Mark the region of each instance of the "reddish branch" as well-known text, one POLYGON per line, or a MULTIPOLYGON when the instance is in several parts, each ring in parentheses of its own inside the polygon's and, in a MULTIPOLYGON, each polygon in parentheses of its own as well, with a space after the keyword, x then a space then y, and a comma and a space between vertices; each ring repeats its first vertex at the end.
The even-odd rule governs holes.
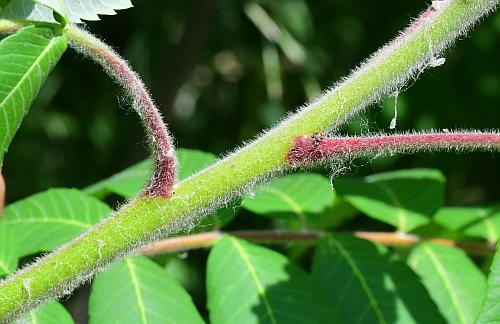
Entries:
POLYGON ((172 188, 175 181, 177 164, 173 142, 160 113, 150 96, 139 76, 128 66, 127 62, 108 46, 104 43, 89 33, 74 26, 68 27, 67 33, 76 35, 68 39, 71 46, 78 51, 88 56, 98 63, 122 86, 133 101, 133 106, 141 119, 151 139, 150 141, 155 161, 154 166, 154 170, 149 183, 145 191, 147 195, 155 197, 170 197, 172 194, 172 188), (76 39, 80 40, 77 42, 73 41, 76 39))
MULTIPOLYGON (((211 246, 225 234, 260 243, 281 243, 317 241, 327 234, 322 232, 298 231, 283 231, 263 230, 261 231, 231 231, 222 233, 218 231, 171 238, 163 240, 139 249, 138 253, 150 255, 154 254, 174 252, 211 246)), ((440 238, 436 238, 426 239, 410 234, 395 232, 354 232, 353 235, 376 243, 391 246, 412 246, 423 241, 428 241, 436 244, 460 248, 472 254, 486 254, 495 252, 495 246, 491 244, 461 242, 440 238)))
POLYGON ((375 155, 381 154, 383 155, 399 153, 413 153, 421 151, 448 150, 458 151, 473 150, 496 151, 500 151, 500 134, 495 132, 437 132, 433 133, 398 134, 394 135, 382 135, 363 137, 352 137, 322 138, 316 134, 310 137, 302 136, 295 139, 286 159, 293 165, 308 164, 336 158, 374 154, 375 155))

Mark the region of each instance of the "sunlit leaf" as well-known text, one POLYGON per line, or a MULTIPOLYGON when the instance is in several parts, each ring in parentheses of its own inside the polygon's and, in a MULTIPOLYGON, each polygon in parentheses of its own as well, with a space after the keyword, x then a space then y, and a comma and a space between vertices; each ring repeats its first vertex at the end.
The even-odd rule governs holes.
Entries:
POLYGON ((65 308, 59 303, 54 301, 47 304, 40 306, 34 310, 22 316, 12 323, 19 324, 50 324, 54 323, 61 324, 69 324, 74 322, 71 316, 65 308))
POLYGON ((431 296, 446 319, 448 323, 460 323, 465 324, 472 323, 478 314, 485 291, 486 284, 484 276, 480 271, 463 251, 456 248, 443 246, 430 243, 423 243, 415 248, 408 259, 408 263, 421 278, 431 296))
POLYGON ((95 21, 100 19, 98 15, 116 15, 115 9, 116 10, 131 8, 133 4, 128 0, 81 0, 77 1, 73 0, 35 0, 38 2, 54 10, 69 21, 75 23, 79 23, 83 20, 95 21))
POLYGON ((207 286, 208 304, 211 322, 220 324, 225 323, 332 323, 336 322, 333 312, 325 301, 314 281, 303 271, 292 264, 282 255, 274 251, 231 237, 225 237, 216 243, 209 256, 207 268, 207 286))
POLYGON ((484 238, 490 242, 494 243, 498 240, 500 231, 500 204, 497 203, 493 205, 480 207, 453 207, 441 208, 434 217, 434 222, 442 226, 447 229, 463 233, 469 236, 484 238))
MULTIPOLYGON (((114 193, 127 198, 131 198, 137 195, 144 187, 148 179, 152 169, 152 161, 147 159, 132 166, 110 177, 84 189, 86 193, 100 197, 109 193, 114 193)), ((215 161, 216 157, 211 153, 188 149, 181 148, 176 151, 179 162, 178 180, 181 180, 186 178, 215 161)))
POLYGON ((13 272, 16 268, 18 260, 18 244, 14 237, 11 233, 10 228, 5 220, 0 220, 0 276, 8 274, 13 272))
POLYGON ((20 30, 15 34, 0 41, 0 135, 0 169, 3 163, 3 158, 12 139, 29 109, 31 104, 38 94, 39 90, 49 73, 56 64, 66 48, 65 38, 56 34, 51 28, 30 26, 20 30))
POLYGON ((145 186, 152 169, 152 161, 148 159, 136 164, 110 177, 88 187, 83 190, 85 193, 99 197, 105 196, 109 193, 113 193, 127 198, 131 198, 137 195, 145 186))
POLYGON ((385 247, 348 235, 336 235, 324 239, 317 248, 313 263, 313 275, 328 293, 328 297, 332 304, 341 323, 442 323, 443 320, 418 278, 404 263, 391 254, 385 247))
POLYGON ((409 169, 377 174, 361 178, 348 177, 337 179, 334 184, 337 194, 368 216, 395 226, 399 231, 410 231, 415 228, 429 223, 433 215, 443 204, 445 178, 439 171, 428 169, 409 169))
POLYGON ((497 251, 493 260, 492 264, 490 268, 490 273, 488 277, 487 286, 487 290, 482 305, 480 312, 475 322, 477 324, 483 324, 500 323, 500 254, 500 241, 497 245, 497 251))
POLYGON ((89 229, 101 219, 109 214, 111 210, 106 204, 75 189, 51 189, 45 192, 39 193, 11 204, 4 211, 3 219, 7 224, 18 245, 19 255, 22 256, 42 251, 49 251, 68 241, 84 231, 89 229))
POLYGON ((247 209, 257 214, 272 218, 281 218, 296 219, 300 220, 303 225, 307 224, 308 219, 323 212, 328 207, 333 205, 333 192, 330 187, 329 181, 326 177, 316 174, 291 174, 277 179, 263 185, 256 190, 254 195, 246 197, 243 202, 242 206, 247 209))
POLYGON ((115 15, 117 10, 132 8, 132 3, 128 0, 81 0, 77 1, 73 0, 12 0, 10 4, 2 11, 1 17, 6 19, 19 20, 26 20, 55 23, 58 23, 54 18, 54 10, 67 21, 74 23, 80 23, 84 20, 96 21, 100 19, 98 15, 115 15))
POLYGON ((143 256, 126 257, 126 259, 110 267, 106 272, 98 274, 93 281, 89 305, 90 323, 204 323, 187 292, 163 269, 154 262, 143 256))
POLYGON ((21 21, 25 20, 30 21, 53 23, 56 24, 57 22, 54 18, 53 10, 43 5, 32 0, 12 0, 6 7, 1 10, 0 15, 0 19, 5 19, 21 21))

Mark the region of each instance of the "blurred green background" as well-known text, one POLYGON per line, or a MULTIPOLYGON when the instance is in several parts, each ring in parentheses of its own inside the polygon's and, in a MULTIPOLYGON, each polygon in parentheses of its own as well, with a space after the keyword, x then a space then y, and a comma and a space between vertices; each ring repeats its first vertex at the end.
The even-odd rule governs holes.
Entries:
MULTIPOLYGON (((102 21, 88 23, 88 29, 97 34, 123 54, 143 78, 161 109, 179 147, 196 148, 221 155, 249 140, 299 106, 339 80, 358 64, 391 38, 426 6, 422 1, 314 1, 292 0, 283 1, 181 0, 134 1, 135 8, 122 11, 116 16, 103 16, 102 21)), ((49 78, 9 149, 3 171, 7 184, 7 201, 13 201, 50 187, 85 187, 147 157, 147 147, 140 124, 115 84, 93 63, 69 50, 49 78)), ((425 72, 418 81, 400 93, 397 99, 398 113, 397 130, 460 129, 492 129, 500 127, 500 15, 496 13, 445 53, 446 64, 425 72)), ((448 177, 447 205, 463 205, 497 200, 500 180, 500 156, 487 153, 448 154, 440 153, 360 161, 348 173, 365 174, 398 168, 417 167, 439 168, 448 177)), ((388 128, 394 113, 394 98, 388 98, 339 130, 343 133, 394 132, 388 128)))

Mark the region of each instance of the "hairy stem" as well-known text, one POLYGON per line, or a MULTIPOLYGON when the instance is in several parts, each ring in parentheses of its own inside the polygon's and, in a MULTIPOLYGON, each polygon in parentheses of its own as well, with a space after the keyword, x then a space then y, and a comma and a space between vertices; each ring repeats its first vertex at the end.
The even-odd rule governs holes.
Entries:
MULTIPOLYGON (((290 167, 287 158, 293 140, 300 136, 328 130, 335 127, 383 96, 392 93, 410 79, 429 66, 442 51, 486 14, 495 9, 500 0, 447 0, 437 9, 433 9, 423 17, 418 25, 413 24, 394 40, 376 53, 340 84, 248 145, 193 176, 175 185, 175 193, 167 200, 152 196, 142 196, 135 199, 95 227, 71 242, 13 275, 0 283, 0 321, 5 321, 47 300, 67 293, 92 276, 94 272, 162 235, 175 232, 191 224, 202 215, 223 204, 243 190, 290 167)), ((82 47, 99 49, 101 43, 95 39, 72 29, 66 29, 65 34, 75 47, 82 41, 82 47)))
POLYGON ((177 163, 173 141, 163 121, 159 111, 155 105, 139 76, 128 66, 127 62, 107 45, 88 32, 74 25, 68 25, 65 29, 64 33, 71 47, 77 51, 89 57, 94 61, 98 63, 123 87, 128 95, 133 101, 132 105, 141 119, 149 135, 155 161, 153 173, 150 179, 149 184, 145 190, 146 195, 157 197, 170 197, 175 180, 177 163))
MULTIPOLYGON (((257 230, 255 231, 235 231, 221 232, 217 231, 170 238, 162 240, 139 249, 138 253, 149 255, 176 252, 186 250, 209 247, 225 235, 229 235, 255 242, 264 243, 282 243, 318 241, 328 233, 312 231, 285 231, 263 230, 257 230)), ((461 242, 440 238, 424 238, 411 234, 395 232, 366 232, 358 231, 353 233, 354 236, 368 240, 372 242, 390 246, 412 246, 423 241, 429 241, 441 245, 458 247, 472 254, 489 254, 495 252, 495 244, 461 242)))
POLYGON ((371 136, 365 137, 354 137, 320 138, 316 135, 311 137, 302 136, 298 137, 294 140, 293 145, 288 154, 287 158, 290 163, 297 166, 305 164, 309 164, 348 157, 355 157, 363 155, 391 155, 399 153, 407 154, 425 151, 435 151, 440 150, 453 151, 459 151, 482 150, 496 152, 500 151, 500 133, 492 132, 476 132, 438 132, 371 136))

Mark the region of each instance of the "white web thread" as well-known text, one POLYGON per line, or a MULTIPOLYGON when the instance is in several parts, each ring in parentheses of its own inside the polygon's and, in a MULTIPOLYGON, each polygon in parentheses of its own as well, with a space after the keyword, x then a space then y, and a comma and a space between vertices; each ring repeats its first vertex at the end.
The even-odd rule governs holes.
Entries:
POLYGON ((396 128, 397 124, 397 119, 398 115, 397 104, 399 93, 400 92, 396 91, 393 96, 394 96, 394 116, 391 121, 389 127, 391 130, 396 128))

